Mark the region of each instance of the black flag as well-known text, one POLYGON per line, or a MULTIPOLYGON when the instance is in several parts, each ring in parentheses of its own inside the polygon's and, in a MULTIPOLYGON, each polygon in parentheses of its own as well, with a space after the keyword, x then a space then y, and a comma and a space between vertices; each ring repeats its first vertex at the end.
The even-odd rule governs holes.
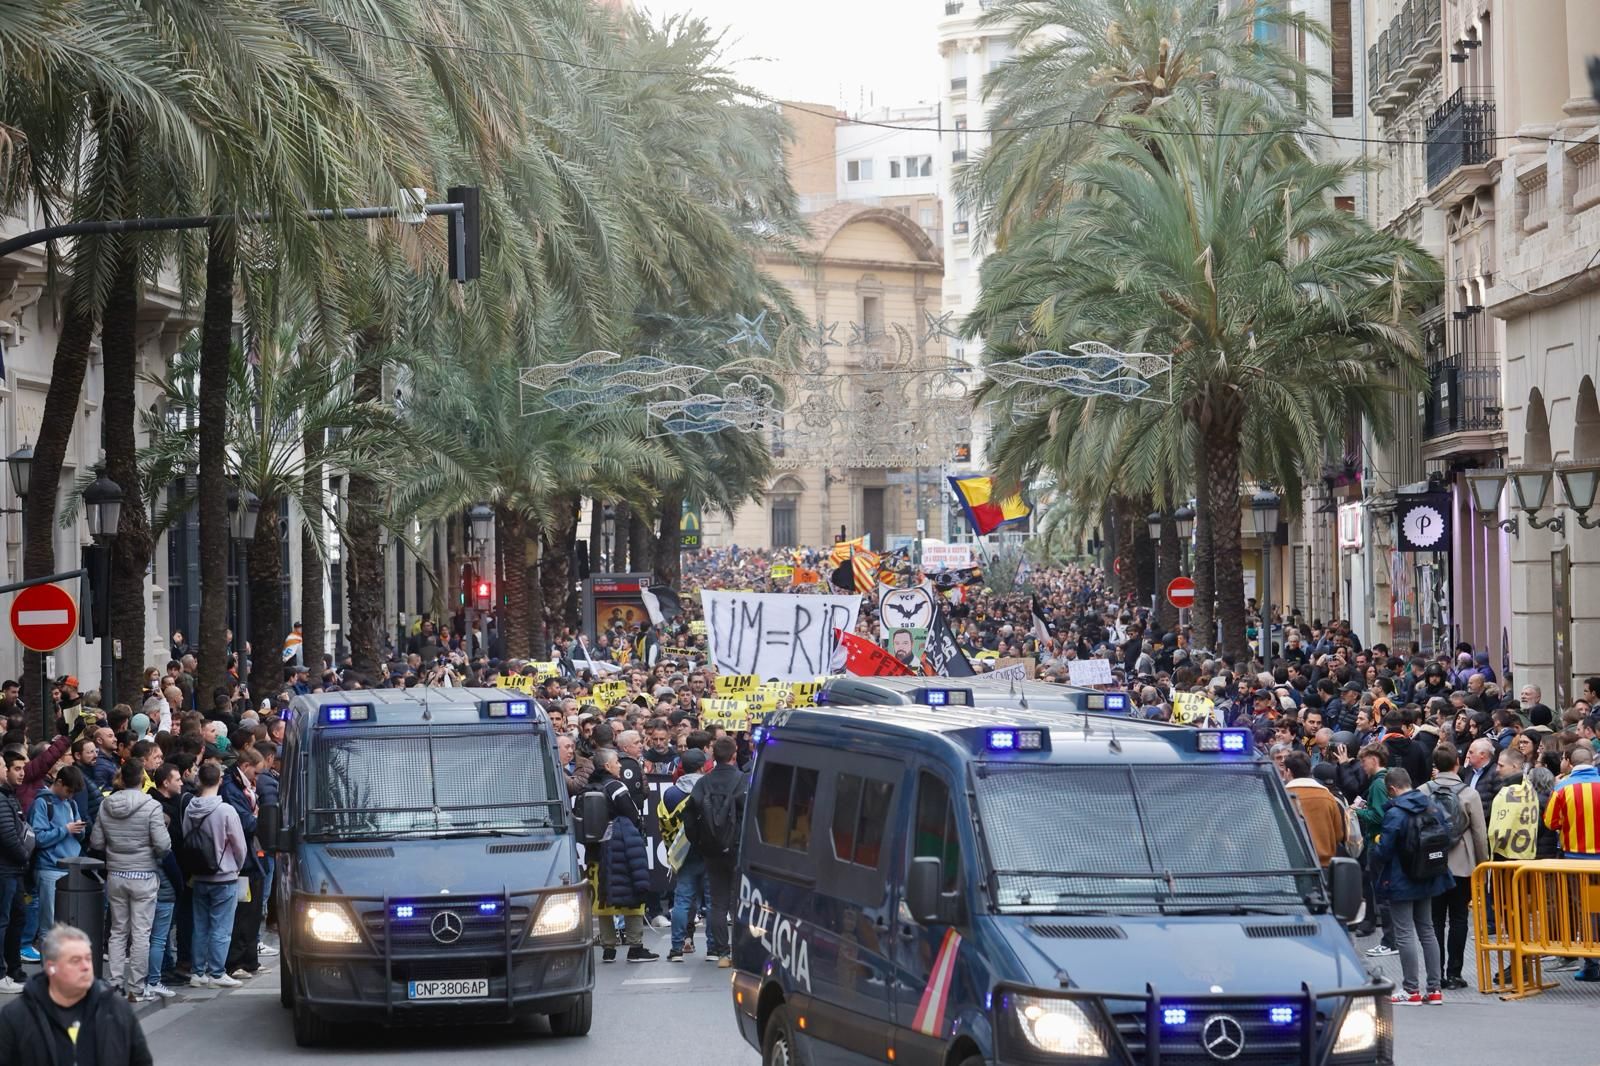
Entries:
POLYGON ((923 655, 924 668, 929 674, 948 677, 965 677, 974 676, 974 669, 958 645, 948 622, 943 604, 936 602, 934 613, 927 632, 923 655))

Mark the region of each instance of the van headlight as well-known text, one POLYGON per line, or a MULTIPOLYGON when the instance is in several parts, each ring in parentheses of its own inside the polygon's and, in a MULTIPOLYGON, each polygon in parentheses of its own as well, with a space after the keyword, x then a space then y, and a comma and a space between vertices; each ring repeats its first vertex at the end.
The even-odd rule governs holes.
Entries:
POLYGON ((306 904, 304 915, 304 926, 307 933, 314 939, 325 943, 356 944, 361 942, 361 935, 345 907, 339 904, 327 903, 306 904))
POLYGON ((578 928, 582 917, 581 899, 577 893, 567 893, 546 897, 531 929, 532 936, 549 936, 570 933, 578 928))
POLYGON ((1377 1043, 1379 1030, 1379 1017, 1376 999, 1372 997, 1363 997, 1352 1002, 1346 1012, 1332 1051, 1333 1055, 1361 1053, 1373 1049, 1377 1043))
POLYGON ((1017 1024, 1027 1041, 1037 1050, 1052 1054, 1094 1058, 1104 1057, 1107 1053, 1107 1047, 1099 1026, 1079 1004, 1070 1000, 1050 999, 1021 995, 1010 995, 1017 1024))

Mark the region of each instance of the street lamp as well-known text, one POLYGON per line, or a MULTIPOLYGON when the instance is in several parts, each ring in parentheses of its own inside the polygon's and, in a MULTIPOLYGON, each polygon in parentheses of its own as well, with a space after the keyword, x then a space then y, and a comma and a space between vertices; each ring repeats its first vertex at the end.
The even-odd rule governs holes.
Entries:
POLYGON ((1272 625, 1271 618, 1271 565, 1272 547, 1279 527, 1280 497, 1269 489, 1262 488, 1252 496, 1251 511, 1255 531, 1262 541, 1263 577, 1264 588, 1259 603, 1261 620, 1259 629, 1261 658, 1269 672, 1273 665, 1272 625))
POLYGON ((1600 488, 1600 461, 1565 463, 1555 469, 1562 486, 1563 494, 1580 527, 1591 530, 1600 526, 1600 519, 1590 520, 1586 515, 1595 505, 1597 492, 1600 488))
POLYGON ((1474 507, 1484 525, 1496 525, 1504 531, 1518 536, 1519 520, 1514 516, 1501 521, 1498 517, 1500 500, 1507 477, 1506 471, 1497 469, 1475 469, 1464 472, 1473 500, 1474 507))
POLYGON ((247 566, 249 547, 255 537, 260 508, 259 498, 251 491, 237 487, 230 490, 228 501, 230 516, 230 531, 237 542, 236 555, 238 569, 235 629, 237 646, 236 653, 240 683, 247 684, 249 661, 248 649, 250 642, 248 573, 247 566))
POLYGON ((1153 511, 1146 516, 1148 537, 1152 543, 1152 615, 1157 610, 1160 592, 1159 585, 1160 568, 1159 545, 1162 530, 1163 518, 1161 512, 1153 511))
POLYGON ((34 457, 34 451, 31 445, 25 443, 6 458, 15 492, 19 498, 26 498, 29 493, 31 477, 31 468, 34 457))
POLYGON ((476 589, 484 563, 482 555, 493 528, 495 516, 493 508, 483 501, 472 506, 468 512, 472 543, 468 553, 472 560, 468 565, 470 576, 470 586, 463 593, 463 611, 469 657, 476 654, 474 634, 478 604, 476 589))
POLYGON ((602 516, 602 533, 604 545, 604 572, 610 572, 613 564, 613 540, 615 532, 615 513, 612 505, 607 504, 603 507, 602 516))
MULTIPOLYGON (((103 469, 99 469, 95 480, 82 492, 90 532, 95 547, 84 554, 91 562, 91 586, 95 596, 108 597, 107 604, 92 603, 89 608, 102 618, 109 619, 110 573, 110 543, 117 537, 124 493, 118 484, 106 476, 103 469)), ((113 706, 115 702, 115 662, 114 645, 108 628, 97 636, 101 644, 101 706, 113 706)))
POLYGON ((1553 471, 1550 467, 1520 467, 1511 469, 1509 479, 1517 508, 1523 511, 1532 529, 1547 529, 1560 534, 1564 529, 1564 519, 1558 515, 1546 520, 1540 520, 1536 513, 1545 507, 1549 497, 1553 471))
MULTIPOLYGON (((26 501, 29 493, 34 452, 32 446, 25 442, 22 446, 8 456, 6 460, 9 468, 14 490, 19 500, 19 511, 22 523, 22 562, 26 565, 29 549, 26 520, 26 501)), ((49 727, 49 686, 45 668, 45 659, 42 653, 39 657, 39 676, 40 736, 47 735, 49 727)))
POLYGON ((1196 512, 1193 506, 1185 505, 1177 510, 1174 515, 1179 540, 1180 554, 1180 573, 1187 576, 1189 546, 1193 535, 1196 523, 1196 512))
POLYGON ((471 534, 476 545, 481 545, 489 539, 494 523, 494 510, 485 503, 480 502, 474 505, 468 512, 471 528, 471 534))

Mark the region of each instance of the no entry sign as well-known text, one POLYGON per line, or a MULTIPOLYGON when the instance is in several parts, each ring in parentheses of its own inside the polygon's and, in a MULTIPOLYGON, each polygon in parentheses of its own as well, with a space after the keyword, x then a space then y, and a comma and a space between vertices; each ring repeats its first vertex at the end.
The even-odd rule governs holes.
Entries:
POLYGON ((66 644, 78 631, 78 607, 71 593, 52 583, 25 588, 18 593, 12 603, 10 614, 11 629, 18 642, 28 649, 37 652, 51 652, 66 644))
POLYGON ((1171 605, 1177 608, 1184 609, 1192 607, 1195 599, 1195 583, 1191 578, 1179 576, 1173 579, 1166 588, 1166 597, 1171 605))

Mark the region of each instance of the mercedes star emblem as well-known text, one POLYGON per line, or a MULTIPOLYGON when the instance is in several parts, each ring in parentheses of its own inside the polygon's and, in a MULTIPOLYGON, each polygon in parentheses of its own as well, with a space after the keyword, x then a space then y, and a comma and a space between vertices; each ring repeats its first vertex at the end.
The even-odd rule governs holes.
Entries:
POLYGON ((1201 1039, 1203 1048, 1211 1058, 1220 1061, 1229 1061, 1238 1057, 1244 1049, 1245 1039, 1243 1027, 1234 1017, 1222 1013, 1208 1017, 1202 1030, 1201 1039))
POLYGON ((462 938, 464 928, 460 918, 454 911, 442 911, 433 918, 429 929, 435 941, 443 945, 453 944, 462 938))

